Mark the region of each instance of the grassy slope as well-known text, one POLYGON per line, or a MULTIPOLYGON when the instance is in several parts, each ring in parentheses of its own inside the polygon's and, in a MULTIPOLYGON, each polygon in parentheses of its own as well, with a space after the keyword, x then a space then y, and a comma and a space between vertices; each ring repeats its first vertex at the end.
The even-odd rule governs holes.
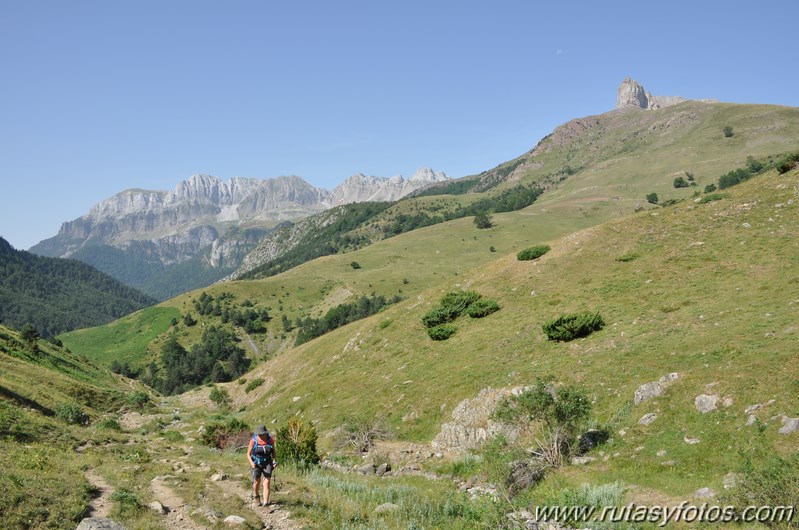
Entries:
POLYGON ((88 362, 80 357, 42 340, 38 341, 38 351, 34 351, 20 339, 16 331, 0 325, 0 387, 2 387, 2 398, 43 411, 49 415, 59 404, 73 402, 81 404, 92 414, 122 397, 123 393, 130 390, 130 386, 117 376, 88 362))
POLYGON ((544 375, 583 385, 596 401, 595 414, 601 422, 629 430, 610 447, 622 457, 590 471, 682 493, 719 479, 739 462, 739 452, 767 444, 788 451, 796 436, 776 436, 779 421, 769 419, 776 414, 799 415, 799 387, 787 367, 797 366, 795 347, 799 301, 799 245, 793 233, 799 223, 799 176, 796 171, 787 176, 765 175, 731 189, 728 199, 700 205, 689 200, 667 209, 642 213, 552 241, 553 251, 537 262, 518 262, 512 254, 469 272, 446 280, 382 314, 344 328, 283 354, 253 372, 269 382, 254 392, 261 396, 247 413, 255 418, 284 420, 294 414, 318 421, 320 431, 332 430, 348 415, 386 415, 401 438, 429 441, 460 399, 475 396, 481 388, 527 384, 544 375), (481 321, 458 320, 458 334, 444 343, 429 341, 419 319, 446 289, 467 286, 498 300, 503 310, 481 321), (583 340, 565 344, 549 342, 539 328, 545 319, 575 310, 600 310, 609 325, 605 330, 583 340), (634 389, 672 371, 681 375, 663 398, 631 407, 634 389), (694 409, 693 398, 706 391, 733 398, 733 406, 703 416, 694 409), (757 429, 745 427, 744 407, 776 399, 760 419, 769 424, 760 436, 757 429), (637 426, 637 420, 647 412, 659 412, 660 418, 649 427, 637 426), (641 257, 623 263, 615 259, 632 251, 641 257), (681 441, 685 435, 703 440, 694 447, 681 441), (654 455, 660 448, 669 450, 666 459, 654 455), (675 466, 661 466, 665 459, 675 460, 675 466))
MULTIPOLYGON (((511 186, 520 181, 538 181, 567 165, 583 169, 548 191, 535 204, 522 211, 496 215, 497 228, 487 231, 475 230, 470 217, 406 233, 348 254, 321 258, 274 278, 253 282, 234 282, 208 287, 207 292, 233 291, 240 303, 246 297, 268 308, 274 319, 268 335, 251 337, 261 355, 256 354, 247 339, 241 343, 258 359, 265 354, 283 351, 292 344, 292 336, 284 337, 279 318, 284 314, 292 319, 309 314, 318 315, 349 297, 373 292, 390 296, 400 292, 411 299, 427 289, 496 259, 499 255, 631 213, 647 193, 657 191, 661 200, 687 197, 722 174, 743 164, 748 155, 761 156, 790 150, 799 136, 799 109, 760 105, 710 104, 691 102, 658 111, 613 112, 572 121, 559 128, 536 149, 536 157, 526 154, 523 162, 503 186, 511 186), (674 189, 671 184, 676 173, 691 171, 697 176, 698 188, 674 189), (734 138, 724 138, 721 130, 726 124, 734 127, 734 138), (348 264, 356 260, 363 268, 355 271, 348 264), (487 252, 492 245, 498 253, 487 252)), ((141 328, 150 328, 148 312, 139 312, 117 323, 61 337, 68 346, 99 362, 110 363, 115 357, 141 364, 157 356, 162 339, 155 338, 160 331, 142 335, 141 328)), ((451 203, 471 202, 480 195, 473 194, 451 197, 421 197, 398 202, 385 216, 428 210, 451 203)), ((194 291, 165 302, 158 307, 178 308, 183 313, 192 311, 191 302, 200 292, 194 291)), ((179 328, 181 339, 187 346, 197 340, 203 328, 202 324, 190 329, 179 328)))

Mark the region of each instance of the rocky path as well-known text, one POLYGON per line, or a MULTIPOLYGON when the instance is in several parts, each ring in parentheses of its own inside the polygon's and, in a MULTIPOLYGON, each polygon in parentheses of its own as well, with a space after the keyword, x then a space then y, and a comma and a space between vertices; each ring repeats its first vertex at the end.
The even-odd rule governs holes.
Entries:
POLYGON ((113 492, 112 487, 106 482, 104 478, 92 470, 89 470, 84 474, 87 481, 98 490, 99 495, 92 500, 89 509, 89 517, 109 517, 112 504, 110 497, 113 492))
POLYGON ((208 527, 198 525, 192 520, 188 512, 189 508, 180 496, 175 493, 168 484, 171 477, 167 476, 157 476, 150 481, 150 485, 153 497, 164 509, 158 510, 158 506, 150 506, 151 509, 155 509, 161 512, 163 516, 160 522, 169 530, 204 530, 208 527))
POLYGON ((264 524, 264 528, 270 530, 299 530, 303 527, 291 519, 291 514, 285 507, 281 501, 285 494, 273 491, 272 494, 272 504, 267 507, 253 506, 249 488, 243 486, 236 481, 226 480, 222 480, 214 483, 227 494, 238 497, 242 502, 243 507, 256 513, 264 524))

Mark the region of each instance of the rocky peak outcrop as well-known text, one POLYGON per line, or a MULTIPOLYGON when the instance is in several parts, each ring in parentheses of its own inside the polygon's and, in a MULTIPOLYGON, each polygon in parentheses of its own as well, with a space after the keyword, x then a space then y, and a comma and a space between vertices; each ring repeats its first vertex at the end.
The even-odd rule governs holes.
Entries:
POLYGON ((617 97, 616 109, 627 108, 631 107, 652 110, 661 108, 687 101, 687 99, 679 96, 654 96, 649 92, 639 83, 630 77, 626 77, 621 84, 618 90, 617 97))
POLYGON ((408 180, 400 175, 387 178, 383 177, 367 176, 361 173, 351 176, 331 192, 331 205, 336 206, 350 203, 372 201, 395 201, 423 187, 433 183, 451 180, 443 171, 436 172, 427 167, 423 167, 418 170, 408 180))

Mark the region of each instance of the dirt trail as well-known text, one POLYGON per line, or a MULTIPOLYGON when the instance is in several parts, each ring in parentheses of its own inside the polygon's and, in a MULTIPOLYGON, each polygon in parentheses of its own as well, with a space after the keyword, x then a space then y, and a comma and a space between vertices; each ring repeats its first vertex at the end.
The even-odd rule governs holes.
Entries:
POLYGON ((259 507, 253 505, 249 488, 243 486, 233 479, 214 482, 214 484, 226 493, 240 498, 245 508, 256 513, 264 524, 264 528, 271 530, 299 530, 304 527, 291 519, 291 514, 284 506, 280 499, 285 495, 280 492, 272 491, 272 504, 267 507, 259 507))
POLYGON ((88 470, 85 474, 87 481, 99 491, 99 495, 93 499, 90 504, 88 517, 108 517, 110 514, 112 503, 110 498, 113 491, 112 487, 106 482, 104 478, 92 470, 88 470))
POLYGON ((167 512, 161 520, 161 524, 170 530, 204 530, 208 527, 197 525, 191 518, 188 512, 188 508, 182 498, 173 491, 166 483, 170 480, 170 476, 157 476, 150 481, 150 484, 154 499, 163 505, 167 512))

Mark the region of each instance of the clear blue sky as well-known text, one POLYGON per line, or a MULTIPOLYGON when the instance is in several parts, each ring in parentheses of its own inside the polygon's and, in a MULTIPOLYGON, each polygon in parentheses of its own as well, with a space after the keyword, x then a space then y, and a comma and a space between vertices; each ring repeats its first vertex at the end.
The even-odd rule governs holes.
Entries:
POLYGON ((631 2, 581 1, 355 1, 137 0, 123 1, 1 0, 0 5, 0 163, 2 198, 0 234, 20 249, 56 234, 62 222, 84 215, 94 203, 127 188, 169 189, 194 173, 265 178, 294 174, 328 190, 357 172, 381 176, 410 175, 422 165, 457 177, 478 173, 525 152, 561 122, 613 109, 617 87, 626 75, 637 79, 653 94, 799 106, 799 46, 790 22, 799 19, 799 4, 796 0, 631 2))

